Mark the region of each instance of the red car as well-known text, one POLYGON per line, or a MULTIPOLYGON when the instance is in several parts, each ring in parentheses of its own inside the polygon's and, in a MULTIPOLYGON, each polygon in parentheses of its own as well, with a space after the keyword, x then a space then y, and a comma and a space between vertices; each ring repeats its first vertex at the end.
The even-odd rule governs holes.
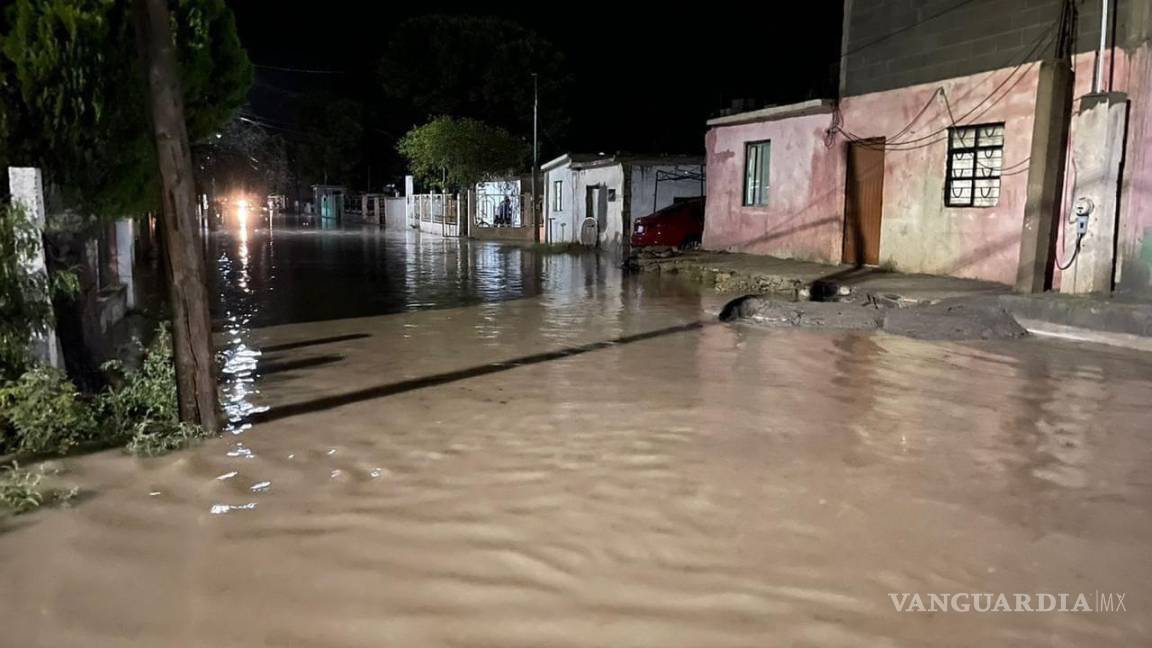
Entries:
POLYGON ((702 239, 704 223, 704 198, 698 198, 675 203, 654 213, 636 220, 631 238, 631 246, 665 246, 683 248, 690 248, 698 246, 702 239))

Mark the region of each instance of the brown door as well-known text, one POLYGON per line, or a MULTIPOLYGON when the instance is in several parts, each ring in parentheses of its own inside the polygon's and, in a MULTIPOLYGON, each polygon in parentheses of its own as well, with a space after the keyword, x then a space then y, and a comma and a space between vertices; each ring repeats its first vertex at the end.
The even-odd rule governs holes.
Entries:
POLYGON ((858 265, 875 265, 879 263, 884 172, 884 138, 879 138, 850 143, 848 148, 845 217, 843 248, 843 262, 858 265))

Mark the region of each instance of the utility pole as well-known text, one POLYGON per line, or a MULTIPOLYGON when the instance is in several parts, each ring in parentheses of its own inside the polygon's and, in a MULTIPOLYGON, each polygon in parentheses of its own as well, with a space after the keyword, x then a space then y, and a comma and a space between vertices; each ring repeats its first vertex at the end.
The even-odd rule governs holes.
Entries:
POLYGON ((1074 0, 1065 0, 1060 19, 1059 33, 1053 54, 1041 62, 1038 77, 1026 199, 1015 290, 1024 293, 1039 293, 1051 288, 1058 233, 1060 229, 1061 207, 1064 190, 1064 173, 1069 141, 1069 133, 1074 87, 1071 44, 1076 30, 1076 6, 1074 0))
POLYGON ((167 261, 166 265, 173 318, 173 345, 180 415, 183 421, 200 425, 211 433, 220 430, 214 351, 212 343, 204 261, 196 215, 192 164, 184 116, 183 101, 170 25, 170 16, 166 0, 134 0, 138 50, 147 77, 148 95, 162 184, 162 229, 167 261))
POLYGON ((533 156, 532 179, 532 206, 534 233, 535 242, 540 242, 540 226, 542 218, 543 204, 540 200, 537 191, 538 153, 538 74, 533 72, 533 156))

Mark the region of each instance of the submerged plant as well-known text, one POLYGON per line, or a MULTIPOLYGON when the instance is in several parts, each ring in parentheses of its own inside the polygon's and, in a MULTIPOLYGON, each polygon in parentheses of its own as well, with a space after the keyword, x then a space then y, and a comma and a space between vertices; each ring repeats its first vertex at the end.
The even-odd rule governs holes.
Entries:
MULTIPOLYGON (((170 334, 162 325, 148 348, 140 369, 124 375, 122 384, 103 393, 100 400, 109 425, 117 438, 127 442, 126 448, 129 453, 139 456, 155 456, 185 447, 207 436, 201 427, 180 421, 170 334)), ((123 366, 116 362, 104 365, 107 371, 121 371, 123 366)))
POLYGON ((77 495, 79 489, 73 488, 66 489, 46 488, 42 486, 44 475, 42 471, 33 471, 20 468, 18 464, 14 464, 0 468, 0 507, 10 510, 14 514, 27 513, 47 504, 58 504, 67 502, 77 495))
POLYGON ((151 420, 141 422, 135 426, 135 430, 125 446, 127 452, 140 457, 154 457, 176 450, 186 448, 207 437, 204 429, 199 426, 184 422, 156 421, 151 420))
POLYGON ((178 410, 175 371, 172 361, 171 339, 166 327, 160 326, 152 342, 146 350, 141 366, 138 370, 125 372, 122 363, 115 361, 105 363, 101 368, 112 374, 123 374, 119 384, 103 392, 100 397, 101 408, 107 418, 107 424, 125 438, 134 434, 134 430, 139 423, 150 421, 173 422, 178 421, 178 410))

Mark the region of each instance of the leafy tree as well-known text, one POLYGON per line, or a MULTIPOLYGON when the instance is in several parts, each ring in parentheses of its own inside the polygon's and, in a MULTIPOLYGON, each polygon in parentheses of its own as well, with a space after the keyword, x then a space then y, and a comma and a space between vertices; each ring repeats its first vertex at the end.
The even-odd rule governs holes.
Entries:
MULTIPOLYGON (((60 189, 66 203, 100 214, 121 215, 157 208, 159 193, 158 171, 144 98, 144 82, 137 54, 131 2, 120 0, 11 0, 0 14, 0 165, 41 166, 48 181, 60 189)), ((243 101, 252 78, 252 67, 238 39, 232 14, 223 0, 172 0, 175 38, 178 46, 189 136, 194 142, 214 133, 243 101)))
POLYGON ((572 80, 566 69, 564 57, 549 41, 518 24, 504 19, 457 16, 431 15, 410 19, 399 24, 392 35, 380 66, 381 80, 386 93, 411 111, 416 122, 446 114, 477 119, 525 136, 531 135, 533 110, 533 73, 537 75, 540 99, 540 122, 552 137, 560 137, 567 126, 566 106, 572 80))
POLYGON ((425 124, 412 129, 402 137, 397 146, 398 150, 407 159, 414 174, 426 183, 444 189, 465 187, 490 176, 523 170, 530 153, 530 147, 524 142, 510 135, 506 130, 469 118, 438 117, 425 124))
POLYGON ((314 93, 305 97, 298 116, 300 130, 291 142, 292 153, 303 180, 307 184, 353 184, 357 168, 363 156, 364 142, 364 106, 356 101, 344 98, 334 98, 324 93, 314 93))

